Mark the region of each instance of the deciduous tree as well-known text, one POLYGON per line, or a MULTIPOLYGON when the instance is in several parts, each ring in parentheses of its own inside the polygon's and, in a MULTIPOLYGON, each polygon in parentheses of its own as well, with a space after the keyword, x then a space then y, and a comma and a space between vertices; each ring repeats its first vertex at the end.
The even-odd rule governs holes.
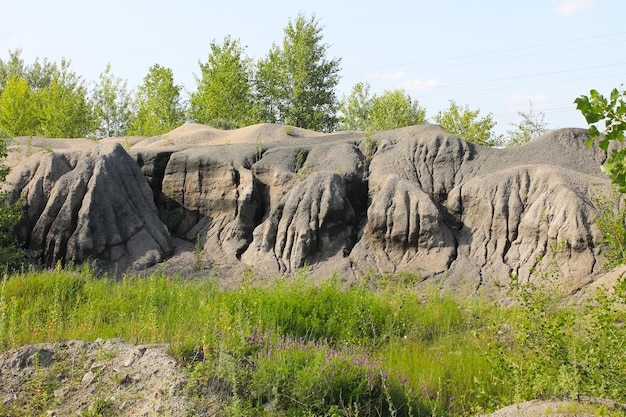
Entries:
POLYGON ((521 145, 547 132, 548 131, 547 124, 545 121, 545 114, 542 112, 536 113, 533 109, 532 101, 528 112, 518 111, 518 115, 523 119, 517 124, 511 124, 515 129, 507 131, 509 138, 507 144, 508 147, 512 147, 521 145))
POLYGON ((410 95, 401 90, 388 90, 379 95, 369 96, 370 87, 369 83, 358 83, 353 88, 350 95, 342 100, 339 130, 345 130, 382 131, 420 124, 424 123, 426 113, 425 109, 420 107, 418 101, 412 99, 410 95))
POLYGON ((10 80, 25 77, 26 69, 23 59, 21 57, 21 49, 16 49, 9 52, 9 57, 7 61, 5 61, 0 58, 0 95, 2 95, 4 89, 10 80))
POLYGON ((418 101, 412 99, 410 95, 401 90, 394 90, 390 91, 385 91, 382 95, 373 97, 370 116, 370 124, 372 130, 380 131, 421 124, 425 121, 426 110, 420 107, 418 101))
POLYGON ((92 109, 87 96, 87 89, 82 79, 69 69, 70 61, 62 60, 60 66, 49 64, 45 61, 32 67, 23 67, 22 75, 14 76, 8 80, 0 97, 0 127, 8 136, 35 135, 50 137, 83 137, 91 135, 94 127, 92 109))
POLYGON ((60 67, 53 76, 51 84, 47 87, 36 90, 38 109, 40 116, 40 122, 37 134, 49 138, 73 138, 86 137, 93 134, 95 124, 92 109, 87 94, 87 88, 81 78, 74 72, 69 69, 70 61, 62 60, 60 67))
POLYGON ((173 73, 171 69, 155 64, 149 70, 138 91, 135 103, 136 109, 136 116, 132 123, 128 133, 134 135, 153 136, 160 135, 176 128, 183 124, 185 120, 185 114, 180 95, 182 87, 174 83, 173 73))
POLYGON ((372 97, 370 97, 370 83, 359 82, 353 86, 350 94, 341 101, 339 121, 339 130, 358 130, 365 131, 370 129, 370 119, 372 108, 372 97))
POLYGON ((22 49, 16 49, 9 52, 9 60, 3 61, 0 57, 0 96, 4 88, 11 78, 17 78, 21 77, 25 79, 30 87, 35 90, 47 87, 51 84, 54 75, 58 69, 56 64, 49 61, 45 58, 41 60, 37 57, 31 65, 26 65, 21 57, 22 49))
POLYGON ((22 76, 10 78, 4 87, 3 93, 0 96, 0 134, 9 137, 37 135, 40 123, 35 93, 22 76))
POLYGON ((123 136, 127 135, 132 116, 131 101, 131 97, 127 90, 127 83, 120 78, 115 77, 111 71, 111 66, 109 63, 104 72, 100 74, 98 82, 95 86, 92 95, 93 105, 97 128, 96 133, 96 137, 102 137, 123 136))
POLYGON ((251 84, 252 76, 251 61, 245 57, 243 48, 238 40, 232 40, 228 35, 220 45, 214 41, 210 45, 211 51, 206 63, 199 63, 201 70, 200 78, 196 77, 198 88, 190 97, 190 117, 193 121, 221 128, 235 128, 243 126, 255 120, 254 116, 251 84))
POLYGON ((496 124, 491 113, 483 117, 479 116, 480 110, 471 110, 467 104, 463 107, 459 106, 451 99, 449 108, 444 111, 440 111, 434 118, 435 122, 440 125, 449 132, 475 144, 486 146, 496 146, 501 145, 503 141, 501 136, 494 133, 493 129, 496 124))
POLYGON ((328 45, 323 43, 322 28, 314 15, 308 19, 301 13, 294 21, 290 21, 284 30, 284 38, 281 46, 274 45, 266 57, 258 62, 255 80, 255 87, 263 121, 284 123, 304 128, 321 131, 333 131, 337 126, 337 116, 338 102, 335 89, 339 81, 340 59, 327 59, 328 45))

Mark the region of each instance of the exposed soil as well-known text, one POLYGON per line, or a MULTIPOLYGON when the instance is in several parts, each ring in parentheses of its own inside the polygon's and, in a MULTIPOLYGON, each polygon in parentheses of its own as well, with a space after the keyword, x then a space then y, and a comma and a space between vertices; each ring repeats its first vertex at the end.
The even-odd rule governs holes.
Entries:
POLYGON ((0 355, 0 415, 93 416, 97 415, 142 416, 185 416, 186 406, 183 394, 187 379, 186 374, 167 351, 165 345, 135 345, 117 340, 98 340, 94 342, 74 341, 29 345, 0 355))

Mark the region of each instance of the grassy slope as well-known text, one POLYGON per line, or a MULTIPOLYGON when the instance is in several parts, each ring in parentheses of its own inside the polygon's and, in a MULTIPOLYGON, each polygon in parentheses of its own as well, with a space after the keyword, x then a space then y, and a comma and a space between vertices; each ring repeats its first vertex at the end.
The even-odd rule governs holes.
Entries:
POLYGON ((531 398, 588 395, 626 401, 624 346, 626 336, 624 307, 626 285, 619 283, 614 293, 602 293, 588 306, 560 309, 550 288, 514 284, 515 307, 500 307, 472 299, 457 299, 434 290, 418 295, 406 279, 370 279, 361 285, 346 286, 334 278, 314 286, 303 276, 262 285, 243 285, 235 291, 220 290, 215 277, 197 280, 158 275, 145 278, 126 277, 120 281, 98 278, 87 268, 76 270, 59 269, 13 275, 3 280, 0 290, 0 347, 4 350, 34 342, 118 337, 135 343, 168 342, 176 359, 188 366, 192 376, 188 391, 194 402, 191 412, 202 413, 202 391, 218 387, 224 392, 224 404, 227 415, 448 415, 471 414, 531 398))

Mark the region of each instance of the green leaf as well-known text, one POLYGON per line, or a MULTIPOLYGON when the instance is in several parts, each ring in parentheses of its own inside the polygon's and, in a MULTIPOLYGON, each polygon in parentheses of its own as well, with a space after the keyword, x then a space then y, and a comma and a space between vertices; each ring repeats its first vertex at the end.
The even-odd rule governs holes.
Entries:
POLYGON ((621 94, 619 90, 616 88, 614 89, 613 89, 610 96, 612 101, 617 101, 621 94))
POLYGON ((607 140, 606 137, 604 138, 598 142, 598 145, 601 149, 606 151, 608 148, 609 143, 608 138, 607 140))
POLYGON ((577 105, 577 109, 579 110, 583 110, 589 107, 589 99, 588 97, 583 95, 574 100, 574 104, 575 102, 577 105))

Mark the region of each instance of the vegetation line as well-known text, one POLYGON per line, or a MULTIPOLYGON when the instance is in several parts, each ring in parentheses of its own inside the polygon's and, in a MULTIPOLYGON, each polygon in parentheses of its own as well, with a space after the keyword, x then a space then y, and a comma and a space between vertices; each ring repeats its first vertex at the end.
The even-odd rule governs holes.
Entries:
POLYGON ((626 376, 626 366, 622 349, 626 335, 625 322, 626 281, 620 281, 612 291, 599 291, 596 298, 578 307, 561 307, 550 283, 538 286, 511 281, 512 307, 502 307, 477 298, 458 300, 435 289, 419 293, 415 289, 416 277, 409 274, 391 276, 367 275, 360 284, 347 285, 335 277, 314 285, 305 274, 255 286, 248 280, 234 290, 221 290, 215 276, 194 280, 158 274, 146 277, 126 276, 120 280, 96 277, 89 267, 18 273, 4 278, 0 287, 0 347, 5 350, 31 343, 72 339, 120 338, 135 343, 168 342, 172 355, 191 372, 188 393, 198 414, 204 408, 201 395, 218 379, 229 394, 222 399, 229 415, 466 415, 493 410, 504 405, 535 398, 591 396, 626 402, 626 395, 621 388, 626 376))

